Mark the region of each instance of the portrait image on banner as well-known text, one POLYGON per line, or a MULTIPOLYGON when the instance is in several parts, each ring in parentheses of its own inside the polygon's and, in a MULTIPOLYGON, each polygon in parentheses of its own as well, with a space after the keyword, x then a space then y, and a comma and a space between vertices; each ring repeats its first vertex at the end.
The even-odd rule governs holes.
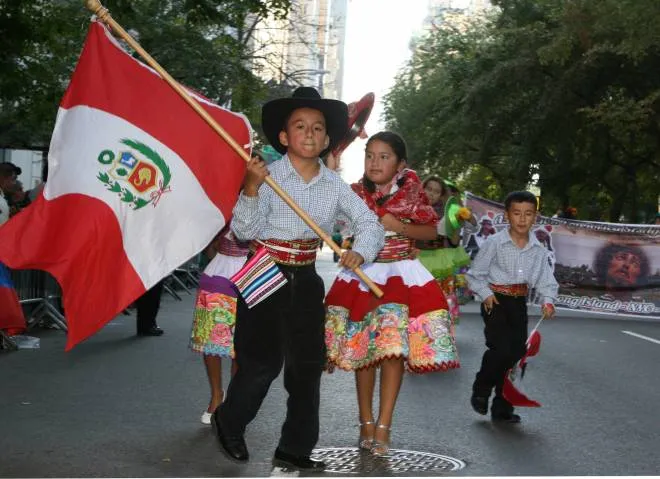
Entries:
MULTIPOLYGON (((553 264, 556 278, 560 285, 557 307, 606 313, 660 317, 660 226, 593 222, 544 217, 539 215, 532 231, 538 240, 551 252, 550 260, 553 264)), ((477 221, 474 227, 466 223, 463 238, 464 246, 473 259, 487 237, 507 227, 504 212, 504 205, 466 193, 466 204, 472 211, 477 221)))

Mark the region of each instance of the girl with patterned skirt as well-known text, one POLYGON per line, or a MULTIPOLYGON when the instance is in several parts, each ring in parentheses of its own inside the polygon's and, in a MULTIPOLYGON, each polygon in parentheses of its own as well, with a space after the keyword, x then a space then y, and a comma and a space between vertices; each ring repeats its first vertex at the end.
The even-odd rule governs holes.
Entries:
MULTIPOLYGON (((237 307, 237 293, 229 278, 242 268, 245 263, 248 252, 248 244, 237 241, 227 224, 208 248, 213 253, 217 252, 200 277, 196 300, 190 341, 189 345, 192 350, 202 353, 211 391, 211 401, 201 417, 202 424, 211 424, 212 414, 224 399, 224 392, 222 388, 222 357, 234 359, 234 350, 233 341, 237 307)), ((234 365, 232 361, 232 374, 234 371, 234 365)))
POLYGON ((360 419, 360 448, 369 450, 375 455, 386 455, 389 450, 389 433, 395 404, 405 369, 418 373, 449 370, 460 366, 446 299, 434 279, 418 260, 412 259, 414 239, 431 239, 435 237, 437 217, 425 196, 421 183, 414 171, 405 168, 406 148, 401 137, 391 132, 380 132, 369 139, 366 148, 364 178, 351 187, 379 217, 386 231, 386 243, 374 263, 365 265, 362 269, 385 293, 379 300, 365 287, 353 272, 344 269, 339 273, 326 298, 326 342, 329 366, 355 371, 360 419), (377 367, 381 369, 380 403, 378 419, 375 423, 372 408, 377 367))
POLYGON ((456 288, 456 272, 470 264, 470 257, 459 243, 461 238, 456 235, 450 239, 446 234, 444 211, 444 204, 451 196, 448 188, 443 180, 436 176, 430 176, 423 181, 424 190, 430 202, 440 219, 437 230, 437 237, 429 241, 418 241, 416 245, 420 251, 418 257, 421 263, 428 269, 439 284, 445 294, 454 325, 458 324, 460 312, 456 288))

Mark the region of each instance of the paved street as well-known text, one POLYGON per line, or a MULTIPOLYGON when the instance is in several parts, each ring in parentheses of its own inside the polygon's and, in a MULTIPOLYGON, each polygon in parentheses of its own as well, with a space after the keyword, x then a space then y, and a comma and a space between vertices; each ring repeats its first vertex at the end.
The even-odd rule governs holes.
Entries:
MULTIPOLYGON (((65 334, 56 330, 35 330, 29 334, 41 337, 41 348, 0 354, 0 477, 104 476, 127 477, 269 476, 273 472, 270 461, 284 416, 285 393, 278 378, 246 436, 252 457, 248 465, 232 464, 222 455, 210 427, 199 424, 199 417, 209 397, 201 358, 187 349, 193 298, 183 292, 183 302, 165 295, 158 323, 167 331, 161 338, 135 338, 135 316, 120 316, 88 341, 65 354, 65 334)), ((470 385, 484 349, 481 322, 475 303, 464 307, 465 312, 456 331, 462 366, 458 371, 405 377, 392 431, 393 448, 446 455, 464 462, 466 467, 453 475, 655 475, 660 473, 660 383, 657 370, 660 363, 660 322, 615 319, 601 316, 583 317, 562 312, 557 320, 542 325, 543 344, 525 379, 527 394, 543 403, 543 408, 522 411, 522 425, 496 425, 472 412, 469 405, 470 385)), ((357 437, 357 412, 352 374, 338 372, 323 376, 320 447, 354 447, 357 437)), ((326 248, 318 265, 328 287, 336 269, 326 248)), ((379 469, 378 475, 387 475, 387 469, 379 469)))

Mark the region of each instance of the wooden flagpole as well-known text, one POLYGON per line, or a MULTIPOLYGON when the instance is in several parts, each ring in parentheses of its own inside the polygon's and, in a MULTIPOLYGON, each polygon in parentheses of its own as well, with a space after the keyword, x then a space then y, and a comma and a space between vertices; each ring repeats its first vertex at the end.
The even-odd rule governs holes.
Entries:
MULTIPOLYGON (((108 9, 104 7, 99 0, 85 0, 85 6, 133 48, 146 62, 152 68, 167 82, 169 86, 205 120, 209 126, 229 144, 246 162, 250 162, 250 156, 200 105, 195 98, 191 95, 138 44, 110 15, 108 9)), ((310 216, 296 204, 292 198, 269 176, 264 180, 300 218, 337 254, 342 255, 341 249, 324 230, 320 228, 310 216)), ((371 290, 379 298, 383 296, 382 290, 358 267, 353 270, 356 274, 371 290)))

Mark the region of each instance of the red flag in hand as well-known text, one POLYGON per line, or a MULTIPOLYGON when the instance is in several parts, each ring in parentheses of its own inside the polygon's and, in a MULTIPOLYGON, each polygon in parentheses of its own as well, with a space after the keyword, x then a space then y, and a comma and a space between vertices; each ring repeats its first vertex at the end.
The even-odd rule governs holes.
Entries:
POLYGON ((542 405, 537 401, 531 399, 520 390, 520 381, 524 376, 526 370, 527 362, 529 358, 537 355, 540 349, 541 340, 541 336, 537 329, 543 319, 543 316, 537 325, 529 336, 526 345, 526 352, 522 358, 510 369, 506 372, 503 385, 502 393, 504 398, 514 407, 539 407, 542 405))

